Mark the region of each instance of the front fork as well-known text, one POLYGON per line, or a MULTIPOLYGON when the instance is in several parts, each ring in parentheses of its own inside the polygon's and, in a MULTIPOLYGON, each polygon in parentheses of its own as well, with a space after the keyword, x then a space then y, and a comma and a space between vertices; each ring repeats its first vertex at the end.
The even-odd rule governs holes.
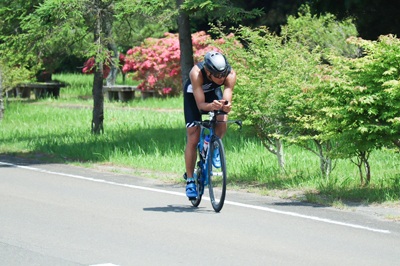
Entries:
POLYGON ((207 165, 203 159, 198 162, 198 163, 196 171, 198 180, 198 184, 202 184, 200 193, 201 195, 204 194, 204 189, 208 184, 208 179, 207 177, 208 169, 207 165))

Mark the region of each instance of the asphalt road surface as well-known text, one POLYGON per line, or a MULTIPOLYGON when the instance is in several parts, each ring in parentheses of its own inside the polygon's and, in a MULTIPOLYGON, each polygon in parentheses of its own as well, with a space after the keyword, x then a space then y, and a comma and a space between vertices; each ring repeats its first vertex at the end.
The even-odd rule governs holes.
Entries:
POLYGON ((58 164, 54 164, 0 156, 0 266, 59 266, 97 265, 106 266, 155 265, 360 265, 400 265, 400 223, 383 219, 384 213, 398 215, 397 210, 360 206, 347 210, 342 210, 287 200, 228 190, 226 204, 220 213, 214 212, 209 201, 205 198, 197 209, 193 207, 184 195, 184 185, 166 183, 153 179, 58 164))

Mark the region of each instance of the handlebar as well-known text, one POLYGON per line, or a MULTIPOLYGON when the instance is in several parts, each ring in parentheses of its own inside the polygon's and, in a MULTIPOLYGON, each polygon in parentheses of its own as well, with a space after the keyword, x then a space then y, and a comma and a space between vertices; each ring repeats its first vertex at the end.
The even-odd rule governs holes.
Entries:
POLYGON ((238 120, 234 121, 225 121, 207 120, 205 121, 194 121, 194 124, 197 126, 203 126, 207 128, 211 128, 211 127, 213 123, 217 124, 218 123, 233 123, 237 124, 240 128, 239 127, 240 132, 242 128, 242 121, 238 120))
MULTIPOLYGON (((239 120, 235 121, 217 121, 216 119, 217 115, 222 114, 227 114, 227 113, 223 111, 220 109, 221 110, 207 111, 200 110, 202 116, 203 115, 208 114, 209 116, 209 120, 201 121, 195 121, 193 122, 197 125, 195 126, 203 126, 207 128, 211 128, 212 124, 215 123, 233 123, 237 124, 240 128, 239 130, 243 129, 242 128, 242 121, 239 120)), ((224 104, 226 105, 230 102, 227 100, 225 100, 224 104)))
POLYGON ((215 111, 211 111, 202 113, 203 114, 209 114, 209 120, 201 121, 195 121, 193 122, 197 125, 195 126, 203 126, 207 128, 211 128, 212 126, 212 124, 223 123, 233 123, 237 124, 240 128, 239 130, 241 131, 242 127, 242 121, 238 120, 234 121, 217 121, 216 119, 217 115, 222 114, 228 114, 220 110, 213 110, 215 111))

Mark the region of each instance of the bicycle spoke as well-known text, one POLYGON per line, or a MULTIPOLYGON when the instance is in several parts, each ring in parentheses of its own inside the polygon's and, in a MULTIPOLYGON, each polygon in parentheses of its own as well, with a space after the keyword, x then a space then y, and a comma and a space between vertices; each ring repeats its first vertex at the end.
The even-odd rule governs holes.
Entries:
POLYGON ((196 169, 197 179, 195 180, 197 192, 198 192, 198 196, 195 200, 191 200, 191 202, 194 207, 198 207, 201 201, 203 192, 203 184, 201 183, 201 179, 202 171, 200 165, 201 165, 199 161, 198 163, 198 168, 196 169))
POLYGON ((209 167, 208 178, 209 176, 209 183, 210 197, 214 211, 219 212, 222 208, 224 203, 226 191, 226 165, 225 154, 222 142, 218 137, 210 144, 210 151, 208 163, 209 167), (215 152, 219 152, 219 164, 213 161, 213 156, 215 152))

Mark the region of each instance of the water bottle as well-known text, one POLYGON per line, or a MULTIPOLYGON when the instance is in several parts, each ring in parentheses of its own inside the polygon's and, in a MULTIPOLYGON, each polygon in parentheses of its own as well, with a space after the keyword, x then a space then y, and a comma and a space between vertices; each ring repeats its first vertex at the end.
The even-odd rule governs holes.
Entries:
POLYGON ((209 135, 206 135, 204 139, 203 148, 202 153, 201 153, 203 158, 205 158, 206 157, 209 143, 209 137, 210 139, 209 135))

